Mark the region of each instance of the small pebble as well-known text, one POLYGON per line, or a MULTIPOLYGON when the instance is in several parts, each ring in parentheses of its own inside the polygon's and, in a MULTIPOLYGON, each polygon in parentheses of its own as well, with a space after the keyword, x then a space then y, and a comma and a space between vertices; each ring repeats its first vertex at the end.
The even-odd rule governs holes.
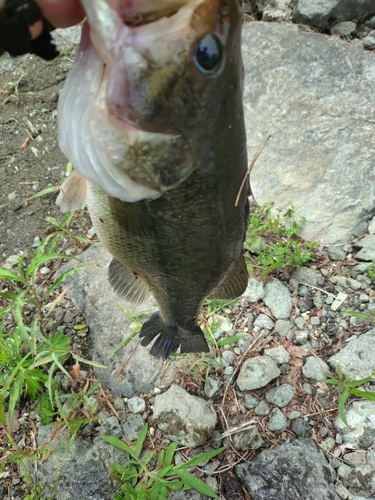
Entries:
POLYGON ((363 41, 363 45, 365 49, 370 50, 375 49, 375 37, 370 36, 370 37, 365 38, 363 41))
POLYGON ((142 413, 144 412, 146 408, 146 404, 144 400, 141 398, 137 397, 133 397, 133 398, 128 399, 127 404, 129 409, 131 413, 137 414, 142 413))
POLYGON ((222 353, 222 358, 230 365, 232 364, 236 356, 233 352, 228 350, 224 350, 222 353))
POLYGON ((261 401, 255 408, 254 410, 257 415, 262 416, 268 415, 270 412, 270 411, 269 407, 265 401, 261 401))

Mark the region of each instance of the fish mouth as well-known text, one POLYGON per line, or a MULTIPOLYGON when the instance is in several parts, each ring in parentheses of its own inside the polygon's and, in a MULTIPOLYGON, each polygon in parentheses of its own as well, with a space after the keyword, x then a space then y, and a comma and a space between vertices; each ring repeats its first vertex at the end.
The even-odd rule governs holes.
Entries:
POLYGON ((183 0, 173 0, 165 2, 160 2, 165 5, 159 5, 159 7, 155 9, 155 4, 151 7, 150 2, 144 3, 130 0, 121 0, 119 3, 119 11, 124 23, 125 24, 130 27, 134 27, 149 24, 164 17, 170 17, 177 13, 181 7, 189 3, 189 1, 183 0))
MULTIPOLYGON (((228 32, 227 14, 233 0, 81 0, 86 16, 79 50, 59 101, 59 143, 62 150, 84 178, 97 185, 110 196, 129 202, 156 198, 179 185, 190 175, 206 152, 202 144, 192 140, 193 133, 200 124, 199 119, 202 113, 201 100, 212 84, 222 85, 221 80, 216 82, 199 73, 194 62, 196 47, 203 37, 212 33, 223 39, 223 48, 228 32), (172 101, 170 88, 179 96, 172 101), (188 97, 194 88, 194 97, 188 97), (181 119, 180 107, 185 119, 181 119)), ((211 113, 208 120, 213 120, 216 113, 211 113)))
POLYGON ((128 68, 145 65, 145 71, 168 65, 172 52, 177 53, 176 47, 181 46, 182 50, 189 32, 196 33, 197 37, 202 36, 202 25, 207 26, 206 31, 214 30, 222 0, 82 0, 90 30, 90 38, 103 64, 102 86, 106 86, 105 104, 109 118, 115 127, 127 134, 129 129, 171 136, 178 135, 179 131, 165 125, 155 125, 152 121, 134 108, 130 88, 132 79, 137 79, 128 68), (168 32, 173 34, 167 36, 168 32))

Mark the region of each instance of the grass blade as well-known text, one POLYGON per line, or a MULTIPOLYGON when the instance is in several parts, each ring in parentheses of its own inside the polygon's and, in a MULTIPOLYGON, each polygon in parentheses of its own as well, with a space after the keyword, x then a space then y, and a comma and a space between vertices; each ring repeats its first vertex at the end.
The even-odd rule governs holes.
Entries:
POLYGON ((102 439, 112 445, 127 452, 132 458, 137 459, 137 457, 134 450, 128 445, 124 442, 119 439, 112 436, 101 436, 102 439))
POLYGON ((201 493, 211 498, 219 499, 219 498, 215 492, 211 488, 198 478, 194 475, 190 473, 183 469, 174 470, 178 476, 187 484, 192 488, 201 493))
POLYGON ((208 452, 200 454, 193 458, 180 465, 176 466, 176 469, 188 467, 198 465, 204 463, 202 462, 207 462, 207 461, 221 453, 221 452, 226 448, 222 447, 215 450, 208 452))
POLYGON ((338 411, 341 419, 347 427, 348 426, 349 426, 345 416, 344 413, 345 408, 345 404, 349 396, 349 390, 347 389, 345 389, 340 396, 339 399, 338 411))
POLYGON ((144 441, 146 437, 148 429, 148 424, 146 423, 143 427, 138 436, 135 448, 135 452, 136 458, 139 458, 140 454, 142 450, 144 441))
POLYGON ((178 445, 179 444, 175 442, 171 442, 166 451, 164 463, 165 466, 172 464, 172 462, 174 455, 176 449, 178 445))

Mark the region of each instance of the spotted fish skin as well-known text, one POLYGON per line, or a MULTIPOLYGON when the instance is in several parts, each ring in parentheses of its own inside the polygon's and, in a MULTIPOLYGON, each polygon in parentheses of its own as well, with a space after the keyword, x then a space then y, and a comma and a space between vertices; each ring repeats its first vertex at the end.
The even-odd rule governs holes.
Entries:
MULTIPOLYGON (((150 353, 165 360, 180 347, 180 353, 208 351, 208 346, 198 322, 200 309, 206 297, 232 299, 241 295, 247 286, 248 276, 243 254, 243 248, 249 213, 248 196, 246 141, 242 101, 243 71, 240 47, 242 16, 240 1, 235 0, 190 0, 186 4, 194 4, 191 25, 201 33, 190 41, 182 56, 177 55, 165 66, 138 73, 134 70, 134 82, 128 75, 127 88, 134 89, 131 117, 140 117, 137 126, 147 131, 147 135, 140 134, 136 150, 128 152, 122 165, 132 182, 130 187, 141 186, 141 193, 147 188, 159 194, 129 201, 124 183, 124 196, 113 196, 111 189, 88 176, 89 182, 81 184, 73 198, 86 186, 88 209, 99 238, 114 258, 109 267, 109 280, 115 291, 126 299, 139 302, 151 291, 160 307, 143 325, 140 334, 144 347, 153 342, 150 353), (151 136, 155 130, 163 132, 165 139, 155 145, 151 136), (218 63, 210 56, 205 62, 205 52, 215 51, 216 43, 218 63)), ((70 200, 69 193, 65 192, 61 197, 70 200)), ((117 182, 115 192, 122 189, 117 182)))

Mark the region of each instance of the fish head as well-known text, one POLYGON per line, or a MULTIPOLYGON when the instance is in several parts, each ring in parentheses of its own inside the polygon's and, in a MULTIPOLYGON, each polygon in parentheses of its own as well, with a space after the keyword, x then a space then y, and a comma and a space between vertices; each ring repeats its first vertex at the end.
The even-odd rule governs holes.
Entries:
POLYGON ((212 137, 212 124, 217 119, 222 101, 242 87, 242 69, 240 43, 242 9, 241 0, 81 0, 87 16, 78 53, 59 103, 59 134, 61 147, 81 175, 98 186, 109 195, 129 202, 156 198, 179 185, 200 165, 211 158, 213 141, 219 140, 212 137))

